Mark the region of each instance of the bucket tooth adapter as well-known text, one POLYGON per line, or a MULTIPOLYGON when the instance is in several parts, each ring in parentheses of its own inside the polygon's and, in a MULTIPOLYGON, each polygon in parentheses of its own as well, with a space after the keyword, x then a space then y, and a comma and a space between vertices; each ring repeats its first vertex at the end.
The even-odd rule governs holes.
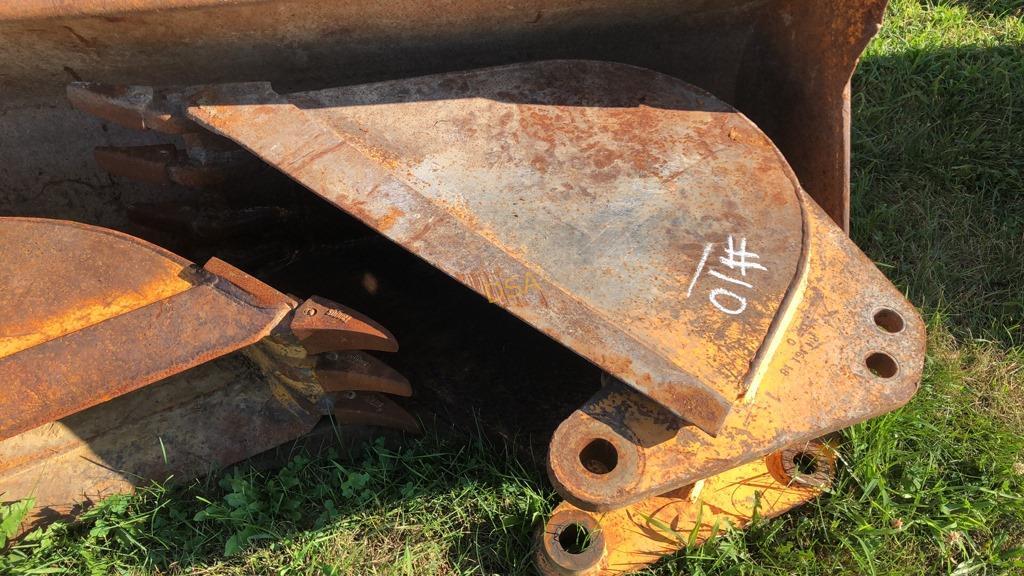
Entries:
MULTIPOLYGON (((600 391, 559 426, 551 441, 547 468, 552 482, 565 500, 539 533, 538 566, 546 574, 610 574, 639 568, 678 548, 704 540, 726 521, 740 527, 754 517, 780 514, 825 490, 835 470, 834 453, 820 437, 902 406, 917 392, 923 363, 926 330, 916 310, 808 195, 773 142, 745 116, 715 96, 670 76, 637 67, 601 61, 543 61, 296 93, 279 94, 268 82, 165 88, 73 84, 68 92, 72 105, 112 121, 175 134, 208 133, 225 151, 232 142, 601 368, 608 375, 600 391)), ((239 155, 222 158, 228 171, 239 155)))
POLYGON ((384 426, 414 432, 418 421, 384 395, 411 396, 409 382, 364 350, 396 352, 396 340, 386 329, 356 311, 315 296, 301 303, 222 261, 213 258, 202 267, 136 238, 109 230, 65 221, 25 218, 0 218, 0 327, 0 494, 5 501, 33 498, 36 506, 26 528, 35 522, 76 514, 91 502, 152 480, 187 479, 240 461, 307 434, 326 415, 339 424, 384 426))

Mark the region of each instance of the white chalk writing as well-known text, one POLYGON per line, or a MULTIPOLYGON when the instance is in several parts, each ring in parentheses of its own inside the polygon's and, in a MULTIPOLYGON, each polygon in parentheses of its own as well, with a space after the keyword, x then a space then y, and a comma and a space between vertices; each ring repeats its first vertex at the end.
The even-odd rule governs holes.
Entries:
MULTIPOLYGON (((748 270, 768 271, 766 267, 757 261, 760 257, 756 253, 747 250, 747 237, 740 237, 738 241, 731 235, 727 237, 724 251, 726 255, 718 257, 718 262, 728 269, 728 273, 708 267, 708 275, 727 284, 749 290, 754 290, 754 283, 729 274, 739 272, 739 277, 746 278, 748 270)), ((740 315, 747 309, 748 301, 744 293, 737 288, 729 288, 719 285, 712 288, 708 294, 709 301, 717 310, 728 315, 740 315)), ((686 297, 690 297, 706 265, 715 243, 707 243, 704 248, 701 258, 688 286, 686 297)))

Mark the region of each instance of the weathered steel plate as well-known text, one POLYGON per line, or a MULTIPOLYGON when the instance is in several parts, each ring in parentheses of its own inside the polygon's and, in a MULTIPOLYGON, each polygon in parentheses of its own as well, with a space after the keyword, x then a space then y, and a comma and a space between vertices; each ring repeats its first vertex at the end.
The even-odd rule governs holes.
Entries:
POLYGON ((122 222, 117 199, 139 190, 125 182, 109 182, 86 160, 93 146, 116 144, 121 136, 64 108, 61 93, 69 79, 156 84, 202 84, 260 79, 295 88, 345 85, 530 60, 568 58, 611 60, 652 68, 706 88, 753 119, 780 147, 809 193, 843 226, 849 205, 849 79, 861 51, 880 24, 886 0, 847 0, 813 3, 802 0, 644 0, 625 3, 617 0, 547 0, 496 3, 467 0, 428 2, 413 0, 324 2, 320 0, 21 0, 0 3, 0 75, 4 80, 4 114, 0 120, 0 157, 6 158, 5 191, 0 196, 1 209, 78 218, 102 218, 108 225, 122 222), (99 187, 84 194, 87 183, 99 187))
POLYGON ((293 178, 705 431, 716 434, 734 401, 746 394, 751 367, 802 262, 802 220, 796 178, 771 142, 746 118, 716 98, 681 81, 648 70, 607 62, 548 61, 281 96, 266 84, 216 85, 198 93, 197 104, 188 109, 191 119, 235 141, 293 178))
POLYGON ((0 331, 5 353, 0 355, 0 440, 103 402, 261 340, 292 310, 290 300, 255 302, 248 293, 174 255, 132 237, 90 226, 55 220, 0 218, 0 331))
POLYGON ((188 290, 193 285, 181 276, 190 263, 169 252, 132 237, 114 231, 56 221, 14 218, 5 218, 0 221, 0 324, 0 357, 4 357, 55 338, 188 290), (126 247, 115 257, 111 257, 111 246, 126 247))

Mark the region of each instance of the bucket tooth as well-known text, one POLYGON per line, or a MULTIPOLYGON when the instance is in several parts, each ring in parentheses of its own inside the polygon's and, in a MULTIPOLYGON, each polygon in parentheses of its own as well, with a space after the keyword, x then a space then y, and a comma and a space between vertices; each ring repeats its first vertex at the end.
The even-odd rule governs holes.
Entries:
POLYGON ((410 433, 417 434, 421 431, 418 420, 408 412, 386 396, 375 393, 351 391, 332 394, 333 403, 331 414, 337 423, 347 425, 356 425, 377 426, 399 430, 410 433))
POLYGON ((93 153, 99 167, 113 175, 124 177, 141 182, 162 185, 176 184, 190 188, 206 188, 221 185, 240 173, 245 167, 246 163, 218 164, 204 164, 197 162, 171 144, 154 145, 129 147, 97 147, 93 153))
MULTIPOLYGON (((312 351, 305 344, 311 340, 299 340, 294 333, 287 329, 283 329, 246 349, 246 353, 266 374, 305 402, 322 406, 331 406, 334 398, 355 399, 358 392, 364 400, 349 407, 353 409, 365 405, 371 408, 370 412, 377 413, 381 411, 375 403, 367 399, 369 393, 381 393, 407 397, 412 395, 412 389, 407 379, 378 359, 364 352, 356 350, 319 352, 315 347, 312 351)), ((312 297, 307 303, 313 300, 321 306, 328 301, 333 308, 338 305, 320 297, 312 297)))
POLYGON ((254 157, 231 140, 212 134, 187 118, 185 112, 188 103, 198 89, 157 89, 147 86, 131 86, 76 82, 67 87, 67 96, 73 107, 97 117, 131 129, 155 131, 172 135, 180 135, 186 147, 183 151, 170 144, 128 147, 97 147, 95 157, 99 166, 111 174, 149 183, 164 185, 173 183, 192 188, 216 187, 254 166, 254 157))
POLYGON ((313 296, 304 302, 296 311, 290 327, 292 332, 311 355, 323 352, 353 350, 371 350, 389 352, 397 352, 398 344, 393 335, 382 326, 361 313, 321 297, 313 296))
POLYGON ((376 392, 408 397, 412 395, 412 389, 408 380, 388 365, 369 354, 359 351, 349 351, 347 352, 329 352, 322 354, 315 370, 317 381, 326 392, 343 392, 347 391, 368 392, 376 392))
POLYGON ((168 166, 179 161, 179 152, 173 144, 161 144, 157 145, 130 147, 97 147, 94 152, 94 157, 98 165, 111 175, 128 178, 140 182, 162 185, 167 185, 171 183, 168 166))
POLYGON ((202 130, 183 114, 188 94, 174 89, 160 90, 149 86, 104 84, 100 83, 76 82, 67 86, 67 97, 73 107, 97 117, 128 128, 140 130, 149 129, 168 134, 180 134, 202 130))

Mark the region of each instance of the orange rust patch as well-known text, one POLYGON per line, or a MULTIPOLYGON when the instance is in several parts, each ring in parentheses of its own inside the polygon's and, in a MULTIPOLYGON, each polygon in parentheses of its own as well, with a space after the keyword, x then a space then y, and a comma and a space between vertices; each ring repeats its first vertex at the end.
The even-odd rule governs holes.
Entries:
POLYGON ((26 349, 60 337, 117 316, 122 315, 157 301, 168 298, 188 289, 193 285, 177 276, 182 267, 167 261, 168 274, 142 285, 137 291, 120 294, 107 301, 97 302, 82 302, 48 317, 32 319, 21 328, 22 333, 9 336, 0 336, 0 359, 26 349))
POLYGON ((743 144, 753 146, 761 146, 770 145, 767 139, 758 132, 750 129, 747 125, 731 126, 727 133, 730 140, 743 144))
POLYGON ((381 232, 385 232, 391 228, 398 219, 406 214, 400 209, 396 207, 390 207, 387 213, 381 218, 377 220, 377 227, 381 232))

